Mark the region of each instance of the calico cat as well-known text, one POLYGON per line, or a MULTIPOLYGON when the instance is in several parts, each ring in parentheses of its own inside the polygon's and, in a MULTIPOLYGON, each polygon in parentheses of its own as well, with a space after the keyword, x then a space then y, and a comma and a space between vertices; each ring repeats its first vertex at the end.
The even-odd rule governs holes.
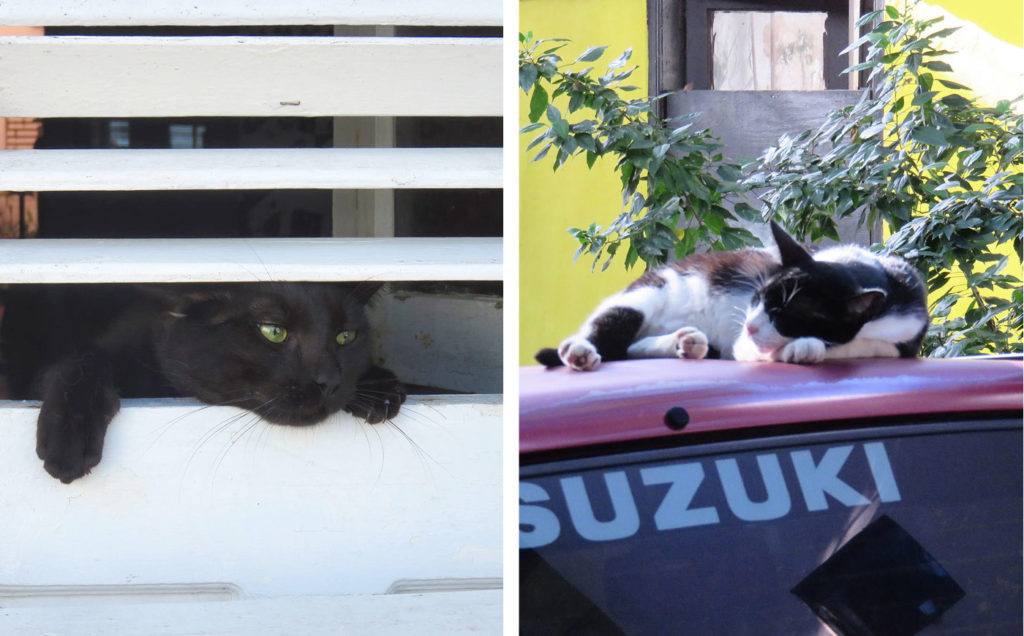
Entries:
POLYGON ((142 286, 34 286, 10 289, 2 339, 12 397, 43 400, 37 426, 37 451, 48 473, 66 484, 88 473, 100 461, 106 428, 119 409, 120 397, 190 396, 212 405, 229 405, 246 409, 271 423, 296 426, 312 425, 343 409, 373 424, 395 417, 407 393, 392 373, 370 363, 370 327, 363 308, 377 288, 370 284, 264 283, 142 286))
POLYGON ((918 271, 903 259, 879 256, 855 246, 830 247, 811 255, 773 221, 770 226, 778 250, 748 248, 730 252, 699 254, 647 272, 623 291, 604 300, 574 335, 564 340, 557 349, 540 349, 535 358, 547 367, 565 365, 580 372, 596 369, 601 362, 631 358, 672 357, 698 359, 710 356, 743 361, 775 361, 812 364, 828 359, 875 357, 916 357, 929 324, 925 287, 918 271))

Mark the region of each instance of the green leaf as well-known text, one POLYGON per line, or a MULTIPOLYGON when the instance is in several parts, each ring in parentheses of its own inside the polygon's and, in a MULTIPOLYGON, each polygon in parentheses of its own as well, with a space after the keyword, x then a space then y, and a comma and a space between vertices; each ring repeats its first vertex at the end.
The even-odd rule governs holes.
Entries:
POLYGON ((874 67, 877 63, 873 61, 869 61, 867 62, 863 62, 847 68, 842 71, 841 74, 845 74, 859 71, 874 67))
POLYGON ((537 83, 534 87, 533 95, 531 97, 530 103, 529 120, 532 122, 538 122, 542 113, 544 113, 548 103, 548 94, 541 84, 537 83))
POLYGON ((564 119, 558 119, 553 122, 552 127, 553 130, 558 137, 564 141, 567 141, 569 137, 569 130, 570 126, 568 121, 564 119))
POLYGON ((734 212, 742 219, 751 223, 764 223, 764 220, 760 211, 743 202, 737 202, 734 206, 734 212))
MULTIPOLYGON (((552 137, 550 131, 548 131, 540 135, 539 135, 527 146, 526 151, 532 150, 535 147, 546 140, 548 140, 552 137)), ((539 125, 543 127, 543 124, 539 124, 539 125)))
POLYGON ((739 181, 743 178, 743 173, 737 167, 730 165, 722 165, 717 168, 717 172, 724 181, 730 181, 734 182, 739 181))
POLYGON ((909 53, 913 51, 917 51, 926 47, 930 45, 930 41, 926 38, 922 38, 916 40, 902 48, 902 53, 909 53))
POLYGON ((726 226, 726 221, 724 217, 718 209, 712 208, 709 212, 701 217, 701 219, 708 228, 716 235, 720 235, 726 226))
POLYGON ((924 126, 919 126, 912 131, 911 136, 914 140, 933 146, 943 146, 949 144, 946 134, 941 129, 924 126))
POLYGON ((932 33, 925 37, 930 38, 943 38, 955 32, 961 28, 959 27, 949 27, 932 33))
POLYGON ((953 94, 947 95, 941 98, 942 103, 952 107, 959 108, 965 107, 971 104, 970 100, 959 94, 953 94))
POLYGON ((599 59, 604 52, 609 47, 605 46, 597 46, 593 47, 589 47, 574 62, 590 62, 599 59))
POLYGON ((558 109, 552 104, 548 103, 546 107, 546 115, 548 119, 553 124, 563 119, 558 109))
POLYGON ((942 79, 938 79, 939 83, 948 88, 959 90, 972 91, 969 87, 959 83, 947 80, 942 79))
POLYGON ((930 103, 934 97, 938 93, 935 91, 928 91, 926 92, 920 93, 915 96, 912 101, 911 106, 920 106, 926 103, 930 103))
POLYGON ((533 64, 522 64, 519 69, 519 84, 524 93, 528 94, 536 81, 538 77, 538 67, 533 64))
POLYGON ((627 61, 631 58, 632 52, 632 47, 628 47, 621 55, 608 65, 608 70, 616 69, 624 66, 627 61))
POLYGON ((890 19, 895 20, 900 17, 899 11, 895 7, 891 6, 886 6, 885 9, 886 14, 890 19))
POLYGON ((862 15, 855 25, 862 26, 876 19, 880 18, 882 14, 882 10, 872 11, 862 15))
POLYGON ((860 139, 869 139, 875 136, 884 131, 885 125, 883 122, 879 122, 863 130, 859 134, 860 139))
POLYGON ((922 64, 924 67, 934 71, 949 72, 953 70, 951 66, 947 63, 942 61, 930 61, 922 64))

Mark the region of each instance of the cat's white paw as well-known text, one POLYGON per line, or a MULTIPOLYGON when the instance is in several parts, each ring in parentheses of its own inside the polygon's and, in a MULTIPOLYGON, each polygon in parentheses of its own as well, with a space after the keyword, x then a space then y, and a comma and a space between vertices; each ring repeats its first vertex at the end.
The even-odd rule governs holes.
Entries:
POLYGON ((566 366, 576 371, 590 371, 595 369, 601 364, 601 357, 592 343, 584 338, 577 336, 571 336, 561 343, 558 350, 559 357, 566 366))
POLYGON ((674 332, 676 356, 683 359, 702 359, 708 354, 708 340, 706 335, 701 331, 694 327, 684 327, 674 332))
POLYGON ((800 364, 816 364, 822 362, 826 356, 826 348, 825 344, 822 340, 811 337, 805 337, 801 338, 797 338, 788 343, 775 353, 775 358, 777 361, 800 364))

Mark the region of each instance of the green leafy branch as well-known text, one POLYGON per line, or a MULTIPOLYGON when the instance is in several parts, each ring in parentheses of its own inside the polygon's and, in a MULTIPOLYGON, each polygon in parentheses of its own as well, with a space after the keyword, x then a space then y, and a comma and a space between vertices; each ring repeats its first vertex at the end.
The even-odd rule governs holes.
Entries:
MULTIPOLYGON (((564 39, 533 40, 532 33, 520 34, 519 85, 530 97, 529 123, 520 133, 540 131, 528 146, 537 162, 553 152, 553 169, 558 170, 570 157, 583 155, 591 168, 601 156, 612 155, 616 160, 615 169, 621 181, 623 210, 606 228, 593 223, 587 229, 573 228, 569 230, 581 244, 575 255, 594 254, 594 267, 605 256, 602 270, 607 267, 625 242, 625 265, 628 269, 640 260, 652 266, 693 252, 699 241, 719 249, 733 249, 758 242, 749 231, 728 224, 737 217, 722 204, 728 194, 740 190, 740 166, 723 161, 721 146, 708 130, 693 130, 693 114, 667 121, 653 113, 654 102, 665 97, 627 99, 620 95, 637 89, 624 83, 636 69, 627 67, 632 51, 628 50, 607 65, 599 76, 589 64, 601 58, 607 47, 591 47, 567 65, 557 53, 568 43, 564 39)), ((755 217, 758 213, 748 206, 740 211, 755 217)))

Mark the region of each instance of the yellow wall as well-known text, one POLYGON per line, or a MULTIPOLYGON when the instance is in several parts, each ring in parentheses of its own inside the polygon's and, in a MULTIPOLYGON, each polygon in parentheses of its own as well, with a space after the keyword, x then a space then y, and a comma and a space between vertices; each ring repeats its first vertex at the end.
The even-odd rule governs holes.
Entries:
POLYGON ((1019 47, 1023 45, 1022 36, 1024 32, 1024 5, 1020 0, 986 0, 982 2, 975 0, 932 0, 931 4, 940 6, 961 19, 971 21, 992 35, 1006 42, 1019 47))
MULTIPOLYGON (((551 155, 537 163, 530 163, 534 152, 525 153, 525 148, 535 135, 527 134, 520 137, 520 364, 535 364, 532 356, 541 347, 554 346, 574 331, 602 298, 623 287, 642 272, 637 268, 630 272, 624 270, 621 256, 604 272, 591 272, 592 258, 582 257, 575 263, 571 260, 579 243, 566 231, 570 227, 585 227, 594 222, 605 225, 621 211, 621 184, 614 172, 614 160, 600 161, 589 171, 583 157, 575 158, 553 173, 551 155)), ((535 38, 569 38, 573 42, 559 53, 570 62, 589 46, 609 46, 604 56, 593 64, 599 69, 631 46, 633 50, 632 62, 640 67, 629 82, 641 88, 633 94, 646 95, 648 67, 646 13, 646 0, 522 0, 519 6, 520 32, 532 31, 535 38)), ((526 126, 529 98, 520 91, 520 126, 526 126)))

